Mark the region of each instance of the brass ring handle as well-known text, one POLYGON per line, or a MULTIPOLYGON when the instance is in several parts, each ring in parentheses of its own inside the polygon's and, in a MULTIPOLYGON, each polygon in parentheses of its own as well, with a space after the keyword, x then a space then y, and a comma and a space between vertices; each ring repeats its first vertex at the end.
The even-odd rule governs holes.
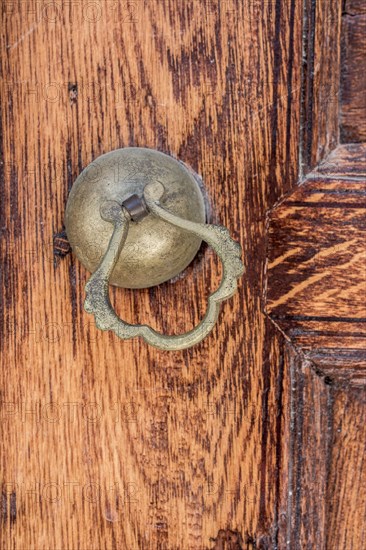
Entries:
POLYGON ((120 339, 127 339, 141 337, 150 345, 163 350, 180 350, 188 348, 202 341, 211 331, 218 317, 221 302, 232 296, 237 288, 237 280, 245 272, 241 258, 241 246, 231 239, 228 231, 225 227, 193 222, 179 217, 162 207, 159 201, 165 190, 162 183, 155 181, 146 185, 143 191, 143 196, 148 212, 154 216, 186 232, 190 232, 208 243, 220 258, 223 266, 223 274, 220 286, 209 298, 207 311, 203 320, 193 330, 181 335, 163 335, 146 325, 132 325, 120 319, 115 312, 110 302, 108 286, 110 277, 117 262, 127 238, 131 217, 126 208, 114 201, 107 202, 101 209, 101 215, 104 220, 114 224, 114 230, 108 248, 99 266, 90 278, 86 286, 86 297, 83 309, 94 315, 97 327, 104 331, 112 330, 120 339))

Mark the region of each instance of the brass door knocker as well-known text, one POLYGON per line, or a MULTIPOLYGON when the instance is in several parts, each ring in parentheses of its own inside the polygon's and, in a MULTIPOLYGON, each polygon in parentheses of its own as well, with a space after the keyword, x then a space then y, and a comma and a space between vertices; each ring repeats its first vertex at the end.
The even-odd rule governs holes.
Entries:
POLYGON ((148 343, 162 350, 178 350, 188 348, 200 342, 209 334, 217 320, 221 302, 233 295, 237 288, 237 280, 244 272, 241 256, 241 246, 232 240, 227 229, 221 226, 205 224, 205 208, 202 193, 195 178, 182 163, 158 151, 142 148, 124 148, 101 156, 84 170, 74 183, 67 203, 65 224, 67 235, 74 252, 85 267, 93 273, 86 286, 85 310, 94 315, 97 327, 102 330, 112 330, 122 339, 141 337, 148 343), (214 249, 222 262, 223 275, 220 287, 208 298, 208 308, 204 319, 192 330, 182 335, 163 335, 146 325, 130 325, 117 316, 110 302, 108 288, 109 284, 127 288, 145 288, 159 284, 174 277, 187 267, 197 253, 203 239, 214 249))

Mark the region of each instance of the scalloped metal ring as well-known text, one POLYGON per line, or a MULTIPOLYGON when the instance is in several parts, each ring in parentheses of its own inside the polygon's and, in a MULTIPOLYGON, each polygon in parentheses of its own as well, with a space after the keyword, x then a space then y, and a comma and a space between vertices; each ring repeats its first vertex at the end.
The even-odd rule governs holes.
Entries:
POLYGON ((97 327, 104 331, 113 331, 120 339, 127 339, 141 337, 149 344, 157 348, 168 351, 187 349, 203 340, 212 330, 217 320, 221 303, 232 296, 237 288, 237 280, 245 273, 241 258, 242 250, 240 245, 231 239, 228 231, 225 227, 192 222, 176 216, 161 206, 159 200, 165 192, 162 183, 154 181, 144 187, 144 199, 148 210, 151 214, 164 221, 185 231, 195 234, 210 245, 219 257, 223 266, 223 274, 220 286, 208 299, 208 307, 204 318, 193 330, 181 335, 164 335, 145 325, 132 325, 121 320, 114 311, 109 298, 109 280, 127 238, 130 221, 130 217, 127 210, 116 202, 111 201, 103 205, 101 212, 103 219, 114 224, 114 230, 107 250, 99 266, 90 278, 86 286, 86 297, 84 305, 85 311, 94 315, 97 327))

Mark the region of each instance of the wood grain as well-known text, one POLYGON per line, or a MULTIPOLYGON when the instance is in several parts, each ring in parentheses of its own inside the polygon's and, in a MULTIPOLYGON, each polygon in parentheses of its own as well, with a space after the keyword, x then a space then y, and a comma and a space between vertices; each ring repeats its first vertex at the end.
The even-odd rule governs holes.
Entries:
POLYGON ((352 16, 366 14, 366 8, 365 4, 363 0, 344 0, 343 16, 344 15, 350 15, 352 16))
POLYGON ((325 497, 329 470, 329 458, 330 444, 329 429, 331 413, 329 395, 329 386, 325 384, 323 379, 316 374, 310 362, 304 360, 302 356, 288 343, 283 350, 284 369, 291 385, 291 393, 288 405, 290 412, 290 430, 291 436, 288 441, 288 446, 284 461, 288 469, 287 478, 289 498, 283 500, 282 517, 287 519, 287 529, 283 533, 279 548, 289 548, 299 550, 305 548, 326 548, 326 527, 329 520, 327 502, 325 497))
POLYGON ((317 171, 309 174, 298 190, 287 197, 271 212, 269 223, 267 310, 270 316, 296 347, 302 350, 306 356, 331 377, 340 376, 352 379, 354 383, 365 383, 366 371, 366 306, 365 299, 366 277, 366 226, 365 222, 366 194, 366 156, 366 145, 350 146, 347 156, 345 146, 340 148, 340 160, 336 150, 317 171), (356 163, 359 171, 355 172, 356 163))
POLYGON ((341 1, 317 0, 304 0, 304 7, 303 48, 302 89, 301 154, 300 161, 301 170, 303 175, 309 172, 335 148, 339 141, 339 90, 340 68, 340 45, 342 5, 341 1))
MULTIPOLYGON (((278 495, 282 490, 282 439, 288 387, 282 387, 279 335, 262 313, 265 254, 265 211, 297 182, 299 161, 302 7, 298 1, 201 3, 197 1, 100 2, 45 3, 11 1, 3 5, 2 124, 3 173, 1 194, 2 334, 5 343, 0 378, 2 406, 1 467, 4 497, 2 547, 25 550, 118 549, 205 550, 223 545, 231 532, 248 547, 271 547, 279 537, 278 495), (153 147, 178 157, 203 176, 209 199, 209 221, 224 223, 243 246, 247 277, 237 296, 226 304, 212 336, 195 349, 174 353, 159 352, 138 341, 124 342, 97 331, 82 307, 87 274, 70 254, 59 255, 65 205, 69 189, 82 168, 103 152, 129 145, 153 147)), ((168 334, 189 329, 201 318, 208 293, 219 283, 220 269, 211 251, 204 247, 194 263, 178 280, 142 292, 112 292, 117 311, 129 322, 147 322, 168 334)))
POLYGON ((289 377, 292 390, 291 399, 287 405, 291 412, 291 431, 293 436, 289 439, 284 461, 288 468, 287 480, 290 497, 284 496, 280 514, 282 518, 286 518, 287 532, 282 529, 278 548, 289 548, 299 550, 306 548, 358 550, 363 547, 366 533, 365 508, 366 501, 365 448, 365 388, 350 389, 337 385, 327 376, 320 376, 310 361, 304 360, 300 353, 288 345, 283 348, 283 357, 285 377, 289 377))
MULTIPOLYGON (((340 2, 267 0, 211 2, 160 0, 46 3, 16 0, 2 4, 2 67, 0 247, 1 258, 0 309, 3 346, 0 375, 1 433, 0 465, 2 488, 0 546, 7 550, 229 550, 326 548, 354 550, 362 539, 363 491, 356 495, 352 469, 360 471, 362 446, 357 434, 364 410, 360 400, 352 408, 346 383, 341 389, 309 364, 265 314, 266 211, 296 188, 300 165, 305 172, 316 167, 338 140, 338 102, 333 100, 339 73, 340 2), (224 223, 243 246, 246 274, 237 296, 224 306, 218 326, 207 340, 191 350, 173 353, 160 352, 138 341, 124 342, 97 331, 83 309, 84 287, 89 276, 69 252, 63 231, 64 208, 71 185, 84 166, 110 149, 131 145, 152 147, 179 157, 202 176, 208 193, 208 221, 224 223), (339 519, 347 513, 347 525, 339 519), (344 417, 343 432, 337 432, 344 417)), ((190 329, 202 316, 207 296, 220 280, 220 267, 210 249, 203 247, 194 262, 177 280, 143 292, 112 291, 116 310, 132 323, 146 322, 169 334, 190 329)), ((343 147, 323 170, 347 169, 351 175, 362 162, 362 154, 343 147)))
POLYGON ((315 178, 318 175, 322 177, 338 178, 348 178, 353 179, 362 178, 366 176, 365 145, 355 144, 343 144, 345 145, 340 145, 325 159, 318 165, 314 169, 312 172, 315 178))
POLYGON ((364 388, 346 392, 338 389, 332 389, 330 396, 332 401, 331 440, 331 451, 329 455, 329 473, 327 479, 327 493, 326 498, 329 519, 326 532, 326 548, 346 548, 350 550, 357 550, 365 545, 366 529, 365 513, 366 505, 366 479, 365 475, 366 437, 366 404, 364 388), (352 469, 348 466, 352 464, 352 469))
POLYGON ((366 14, 365 3, 353 2, 347 2, 345 8, 342 18, 341 93, 341 107, 340 130, 341 141, 345 143, 350 142, 359 142, 366 141, 366 80, 365 76, 366 66, 366 58, 365 54, 366 44, 366 14))

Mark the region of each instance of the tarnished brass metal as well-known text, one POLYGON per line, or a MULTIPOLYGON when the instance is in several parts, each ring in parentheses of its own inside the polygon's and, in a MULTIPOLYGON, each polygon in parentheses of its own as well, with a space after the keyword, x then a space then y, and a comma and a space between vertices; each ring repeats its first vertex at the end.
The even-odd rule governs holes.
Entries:
MULTIPOLYGON (((204 224, 203 199, 195 180, 180 163, 155 151, 135 148, 114 152, 120 160, 120 153, 129 152, 143 163, 137 172, 146 176, 142 186, 136 179, 132 185, 130 179, 121 180, 123 189, 129 187, 130 195, 114 189, 120 184, 112 185, 110 167, 105 172, 109 178, 104 186, 109 190, 104 192, 99 180, 95 191, 88 177, 82 181, 79 177, 72 190, 67 207, 66 225, 69 238, 74 249, 79 235, 73 233, 74 242, 70 234, 77 227, 83 227, 82 223, 77 225, 73 216, 90 211, 95 215, 91 228, 102 227, 98 216, 109 228, 109 239, 97 267, 86 286, 85 310, 95 316, 96 326, 102 330, 113 330, 122 340, 141 336, 147 343, 164 350, 177 350, 189 348, 204 339, 212 329, 217 319, 221 302, 234 294, 237 287, 237 280, 244 272, 240 245, 232 240, 225 227, 204 224), (118 318, 109 300, 108 285, 113 278, 123 256, 133 230, 138 243, 144 242, 140 233, 149 229, 152 253, 158 260, 151 262, 151 258, 139 257, 138 246, 134 251, 140 269, 152 269, 155 278, 164 277, 172 271, 172 266, 165 266, 171 256, 175 259, 174 276, 182 270, 176 271, 178 265, 184 265, 194 249, 204 240, 215 250, 223 265, 223 277, 219 288, 209 297, 206 315, 196 328, 183 335, 171 336, 160 334, 147 325, 131 325, 118 318), (147 175, 147 166, 154 167, 154 161, 158 162, 159 157, 165 165, 174 167, 170 178, 167 172, 164 178, 158 173, 147 175), (175 210, 185 210, 189 202, 186 190, 195 204, 194 213, 183 217, 175 210), (179 247, 184 243, 185 251, 178 261, 174 250, 166 250, 167 242, 166 233, 171 245, 179 247), (169 228, 173 229, 180 237, 178 244, 176 235, 169 228), (160 250, 161 258, 156 255, 156 250, 160 250), (150 160, 150 164, 143 164, 146 159, 150 160), (160 236, 157 227, 164 232, 160 236), (197 221, 191 218, 202 218, 197 221)), ((103 160, 102 173, 105 166, 104 162, 109 155, 105 155, 97 161, 103 160)), ((145 278, 149 283, 148 270, 145 278)), ((78 256, 85 259, 81 251, 78 256)), ((134 265, 136 275, 139 268, 134 265)), ((123 265, 118 274, 123 273, 123 265)), ((140 276, 139 281, 145 280, 140 276)))
MULTIPOLYGON (((148 183, 159 181, 163 184, 165 191, 161 204, 175 215, 191 221, 201 223, 205 222, 205 206, 203 196, 195 177, 182 163, 167 155, 154 150, 143 148, 126 148, 111 152, 99 157, 86 168, 76 180, 71 190, 66 209, 65 225, 68 238, 74 252, 82 264, 92 273, 97 269, 108 247, 113 231, 113 225, 107 222, 100 216, 100 206, 109 200, 121 204, 133 195, 142 196, 143 190, 148 183)), ((127 288, 144 288, 154 286, 173 278, 185 269, 192 261, 201 245, 201 239, 150 215, 131 225, 122 251, 111 276, 110 283, 117 286, 127 288)))

